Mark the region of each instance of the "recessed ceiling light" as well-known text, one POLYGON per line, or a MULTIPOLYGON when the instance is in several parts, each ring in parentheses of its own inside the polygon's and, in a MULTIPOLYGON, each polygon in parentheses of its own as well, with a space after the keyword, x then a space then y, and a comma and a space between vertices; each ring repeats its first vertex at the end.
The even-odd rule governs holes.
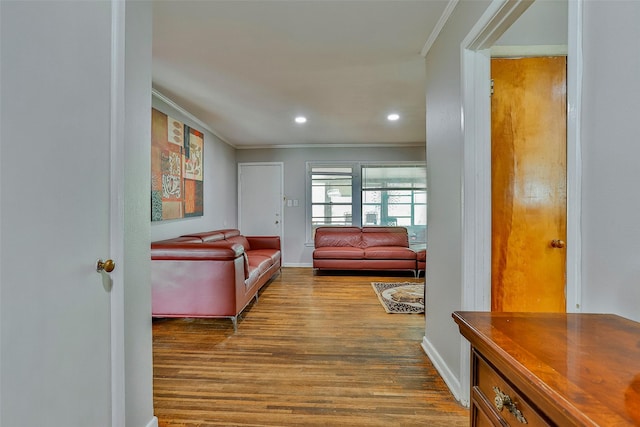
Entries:
POLYGON ((294 119, 296 123, 301 124, 305 123, 307 122, 307 118, 303 116, 298 116, 294 119))
POLYGON ((390 121, 395 121, 399 120, 400 117, 399 114, 394 113, 387 115, 387 119, 390 121))

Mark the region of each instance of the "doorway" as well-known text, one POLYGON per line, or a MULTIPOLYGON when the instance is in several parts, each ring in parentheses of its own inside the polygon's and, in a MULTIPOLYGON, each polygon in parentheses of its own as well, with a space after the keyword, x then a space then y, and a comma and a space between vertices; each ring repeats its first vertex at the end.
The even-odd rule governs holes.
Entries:
MULTIPOLYGON (((491 48, 497 39, 516 21, 528 6, 525 2, 514 0, 494 0, 461 44, 461 70, 462 84, 464 172, 463 181, 463 237, 462 286, 462 310, 490 311, 491 307, 491 159, 490 72, 491 48)), ((580 312, 580 253, 581 243, 579 217, 581 185, 579 135, 581 115, 580 105, 582 68, 580 54, 580 46, 582 35, 582 2, 568 2, 567 91, 567 189, 566 312, 580 312)), ((469 346, 462 343, 460 354, 460 373, 459 384, 468 384, 470 380, 469 357, 469 346)), ((458 388, 456 394, 464 405, 469 401, 469 388, 458 388)))
MULTIPOLYGON (((522 2, 511 0, 494 0, 483 16, 462 43, 462 102, 464 114, 463 137, 464 141, 463 220, 462 310, 491 311, 491 140, 490 71, 491 49, 496 40, 514 23, 526 9, 522 2)), ((580 255, 581 241, 579 220, 581 184, 579 134, 581 116, 580 103, 581 94, 580 77, 582 72, 579 51, 582 34, 582 9, 579 2, 568 2, 567 89, 567 210, 566 249, 566 312, 580 312, 580 255)), ((541 51, 534 54, 542 56, 549 53, 541 51)))

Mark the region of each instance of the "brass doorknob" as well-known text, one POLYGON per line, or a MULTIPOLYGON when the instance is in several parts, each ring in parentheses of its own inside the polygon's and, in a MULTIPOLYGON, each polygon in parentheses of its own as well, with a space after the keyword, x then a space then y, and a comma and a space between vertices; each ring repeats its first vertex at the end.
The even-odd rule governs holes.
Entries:
POLYGON ((109 273, 113 271, 115 267, 115 264, 113 260, 109 259, 105 260, 107 261, 102 261, 100 258, 97 262, 96 269, 97 272, 105 271, 105 272, 109 273))
POLYGON ((555 239, 553 240, 552 240, 550 244, 552 248, 563 248, 565 247, 565 243, 563 240, 555 239))

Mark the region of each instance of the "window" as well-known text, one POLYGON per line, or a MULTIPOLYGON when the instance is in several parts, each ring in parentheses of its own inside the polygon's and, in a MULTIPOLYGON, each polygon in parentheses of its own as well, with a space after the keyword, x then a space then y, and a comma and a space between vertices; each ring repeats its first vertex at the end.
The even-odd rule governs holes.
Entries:
POLYGON ((307 163, 309 195, 307 207, 308 213, 307 241, 312 243, 314 230, 319 226, 331 225, 335 226, 390 225, 405 226, 408 230, 411 244, 424 244, 426 240, 426 207, 427 203, 426 184, 426 169, 424 163, 404 163, 398 164, 376 163, 311 163, 307 163))
POLYGON ((425 165, 362 165, 361 169, 362 183, 362 225, 377 225, 402 226, 408 228, 410 243, 426 243, 426 172, 425 165))
POLYGON ((353 170, 352 166, 315 166, 311 168, 311 223, 314 230, 317 226, 330 225, 344 226, 352 225, 353 219, 353 170))

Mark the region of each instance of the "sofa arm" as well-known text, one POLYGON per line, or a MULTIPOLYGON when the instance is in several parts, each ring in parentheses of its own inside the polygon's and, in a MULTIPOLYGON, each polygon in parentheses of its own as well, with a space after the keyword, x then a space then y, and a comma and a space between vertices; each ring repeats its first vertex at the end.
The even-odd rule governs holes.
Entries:
POLYGON ((243 275, 243 256, 232 259, 156 259, 151 261, 152 315, 156 317, 232 317, 237 315, 252 296, 247 296, 245 281, 243 275))
POLYGON ((233 244, 222 242, 200 243, 164 243, 160 242, 151 244, 151 260, 231 260, 243 256, 244 252, 243 246, 239 244, 233 244))
POLYGON ((251 250, 264 249, 274 249, 279 250, 281 249, 280 238, 279 236, 245 236, 245 237, 249 243, 251 250))

